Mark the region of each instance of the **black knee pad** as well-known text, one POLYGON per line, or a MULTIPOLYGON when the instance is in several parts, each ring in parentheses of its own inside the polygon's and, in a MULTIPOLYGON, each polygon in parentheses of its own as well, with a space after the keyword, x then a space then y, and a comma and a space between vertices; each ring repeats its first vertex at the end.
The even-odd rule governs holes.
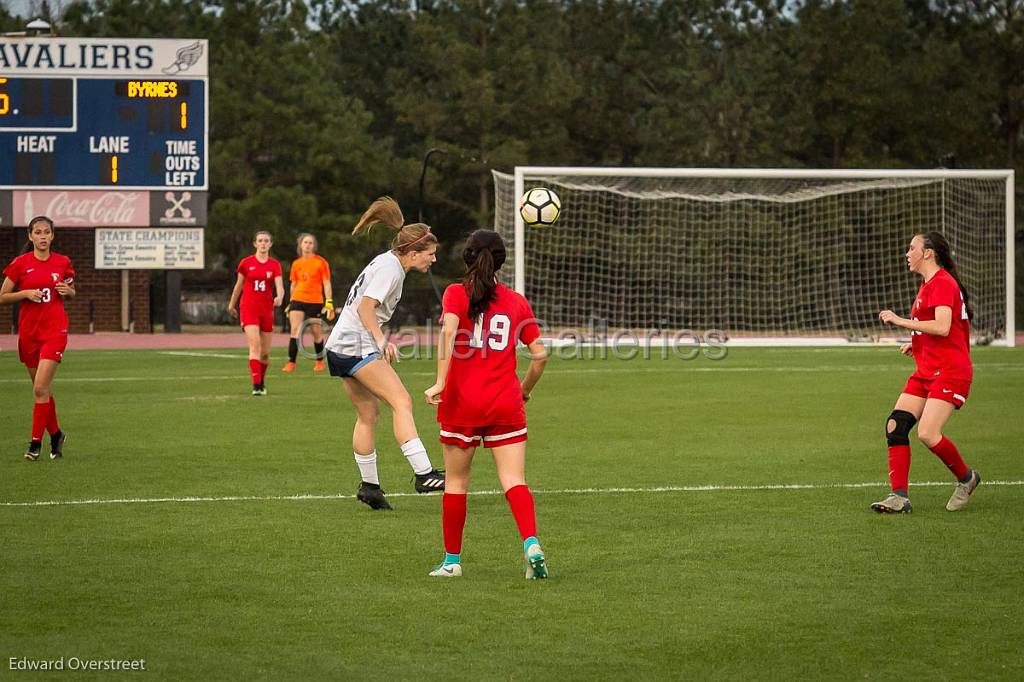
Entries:
POLYGON ((918 419, 912 414, 906 411, 900 410, 894 410, 889 416, 886 421, 886 435, 888 446, 909 445, 909 434, 918 419), (891 420, 895 422, 895 428, 890 432, 888 428, 888 422, 891 420))

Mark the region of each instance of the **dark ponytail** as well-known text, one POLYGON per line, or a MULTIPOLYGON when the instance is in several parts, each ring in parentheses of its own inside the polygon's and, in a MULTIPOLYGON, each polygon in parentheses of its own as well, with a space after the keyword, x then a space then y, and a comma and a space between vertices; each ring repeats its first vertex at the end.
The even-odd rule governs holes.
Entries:
MULTIPOLYGON (((952 256, 952 250, 948 242, 941 232, 935 231, 930 231, 922 234, 925 249, 930 249, 934 251, 937 263, 943 268, 950 273, 960 288, 967 313, 968 319, 973 319, 974 314, 973 309, 969 301, 969 295, 961 280, 952 256)), ((959 311, 953 311, 955 316, 959 311)))
POLYGON ((467 268, 463 280, 470 300, 468 313, 471 320, 485 311, 496 296, 496 273, 504 263, 506 258, 505 246, 500 236, 495 232, 488 230, 476 230, 469 237, 462 255, 467 268))

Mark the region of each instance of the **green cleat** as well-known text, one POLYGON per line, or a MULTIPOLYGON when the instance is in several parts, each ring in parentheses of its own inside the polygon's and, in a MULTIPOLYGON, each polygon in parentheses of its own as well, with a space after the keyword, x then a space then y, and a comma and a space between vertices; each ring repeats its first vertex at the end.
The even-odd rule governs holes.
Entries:
POLYGON ((527 580, 544 579, 549 578, 545 556, 539 544, 535 542, 527 550, 525 554, 526 562, 526 571, 525 576, 527 580))

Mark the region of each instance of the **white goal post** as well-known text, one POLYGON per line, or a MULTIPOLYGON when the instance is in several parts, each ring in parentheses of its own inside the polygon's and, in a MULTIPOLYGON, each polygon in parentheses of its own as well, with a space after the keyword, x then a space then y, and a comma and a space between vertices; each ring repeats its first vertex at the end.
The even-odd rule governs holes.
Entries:
POLYGON ((908 336, 903 329, 882 326, 877 311, 890 308, 905 316, 921 280, 907 271, 904 253, 914 233, 940 230, 950 242, 962 282, 975 312, 971 330, 976 342, 1014 345, 1014 172, 1010 170, 845 170, 517 167, 512 175, 495 171, 495 230, 515 246, 503 271, 549 329, 596 329, 640 332, 685 330, 698 336, 712 330, 725 332, 731 344, 776 345, 891 341, 908 336), (518 200, 528 188, 548 186, 560 196, 563 210, 555 226, 527 228, 518 213, 518 200))

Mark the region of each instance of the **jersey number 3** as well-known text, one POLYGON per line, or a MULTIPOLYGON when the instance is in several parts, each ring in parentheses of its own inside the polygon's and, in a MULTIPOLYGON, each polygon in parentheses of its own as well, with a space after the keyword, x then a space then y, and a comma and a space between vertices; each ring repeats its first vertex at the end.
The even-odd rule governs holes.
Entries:
MULTIPOLYGON (((496 351, 501 351, 506 349, 510 343, 511 323, 510 318, 504 314, 496 314, 489 318, 487 344, 490 349, 496 351)), ((484 316, 482 312, 476 319, 472 337, 469 345, 473 348, 484 348, 483 334, 484 316)))

